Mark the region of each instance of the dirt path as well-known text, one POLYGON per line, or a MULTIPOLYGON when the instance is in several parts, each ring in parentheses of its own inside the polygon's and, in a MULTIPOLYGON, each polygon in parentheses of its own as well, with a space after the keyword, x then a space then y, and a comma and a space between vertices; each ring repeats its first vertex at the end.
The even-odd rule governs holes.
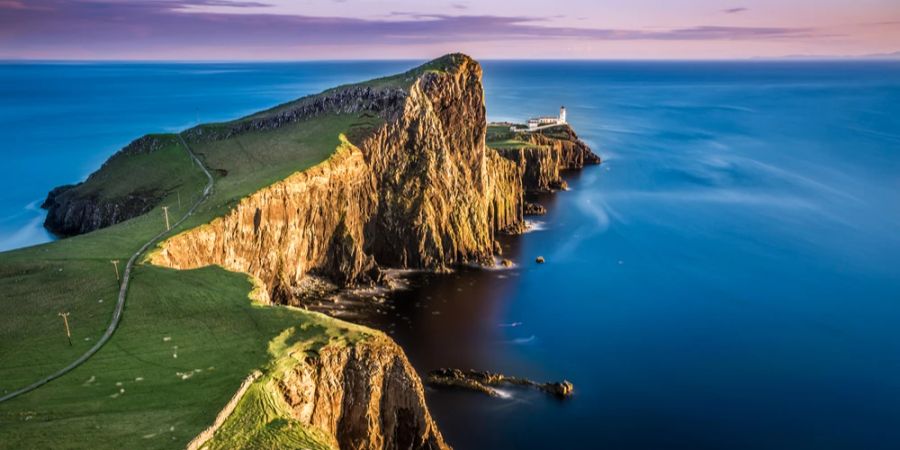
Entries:
POLYGON ((116 306, 110 323, 107 329, 95 345, 73 362, 56 372, 32 384, 9 393, 0 398, 0 403, 7 401, 36 389, 66 374, 82 364, 99 351, 109 340, 117 329, 122 317, 131 274, 135 264, 143 253, 173 231, 194 213, 197 208, 211 195, 214 182, 212 175, 199 158, 195 155, 181 135, 180 133, 178 137, 185 150, 194 162, 204 173, 208 180, 202 194, 186 213, 168 230, 161 232, 145 243, 130 257, 124 269, 116 306))

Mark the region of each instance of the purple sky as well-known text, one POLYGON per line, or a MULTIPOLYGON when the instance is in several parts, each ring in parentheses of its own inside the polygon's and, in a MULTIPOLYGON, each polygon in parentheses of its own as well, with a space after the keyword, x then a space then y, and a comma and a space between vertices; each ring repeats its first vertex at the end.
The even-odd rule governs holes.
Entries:
POLYGON ((735 58, 795 55, 862 55, 900 51, 900 0, 698 0, 694 1, 622 0, 411 1, 327 0, 0 0, 0 58, 61 59, 171 59, 258 60, 424 58, 459 50, 480 58, 735 58))

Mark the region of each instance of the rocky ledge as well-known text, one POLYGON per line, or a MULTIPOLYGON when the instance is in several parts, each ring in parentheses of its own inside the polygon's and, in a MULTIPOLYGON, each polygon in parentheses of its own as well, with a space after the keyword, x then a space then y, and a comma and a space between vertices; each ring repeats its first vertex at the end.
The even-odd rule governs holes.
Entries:
POLYGON ((429 373, 427 381, 431 386, 461 388, 480 392, 497 398, 501 394, 493 387, 505 385, 532 387, 563 398, 571 396, 575 390, 572 383, 566 380, 555 382, 542 383, 523 378, 485 371, 467 370, 442 368, 429 373))
MULTIPOLYGON (((564 189, 560 171, 600 161, 567 125, 520 137, 530 143, 524 148, 500 151, 486 146, 486 123, 481 65, 465 55, 453 54, 431 63, 428 70, 413 70, 408 88, 384 90, 355 87, 340 88, 272 110, 215 133, 185 132, 189 140, 216 140, 261 130, 270 130, 322 112, 356 114, 362 110, 374 110, 385 122, 363 136, 341 136, 341 144, 328 160, 263 188, 241 200, 222 216, 163 241, 147 259, 154 264, 182 270, 214 265, 249 274, 259 285, 260 300, 296 304, 310 278, 325 279, 340 287, 379 283, 383 268, 410 268, 445 272, 460 264, 492 265, 499 250, 497 234, 524 232, 525 193, 564 189)), ((292 419, 329 433, 336 447, 354 449, 441 449, 446 447, 426 409, 420 381, 396 345, 386 337, 371 343, 342 348, 325 347, 315 356, 299 362, 279 379, 278 388, 293 412, 292 419)), ((131 218, 153 207, 157 193, 132 192, 132 199, 100 199, 82 185, 55 190, 48 199, 48 227, 69 234, 83 233, 131 218)), ((533 386, 564 397, 572 393, 571 382, 543 383, 484 372, 444 371, 430 378, 433 384, 488 387, 498 383, 533 386)), ((132 152, 153 152, 160 144, 150 138, 137 141, 113 157, 107 164, 132 152)))
POLYGON ((544 193, 567 189, 567 185, 561 174, 566 170, 582 169, 586 165, 600 164, 601 160, 576 134, 569 124, 559 125, 535 131, 504 132, 504 138, 521 143, 519 146, 507 148, 497 148, 496 151, 503 156, 515 162, 523 167, 522 184, 527 193, 544 193))
POLYGON ((159 203, 166 194, 155 189, 143 189, 139 187, 124 195, 110 196, 106 193, 92 188, 92 184, 101 184, 98 179, 103 177, 104 169, 134 155, 152 153, 161 149, 165 144, 161 138, 149 135, 135 140, 111 157, 99 170, 95 172, 85 181, 77 184, 60 186, 51 190, 41 207, 48 211, 44 224, 46 228, 57 236, 66 237, 85 233, 116 224, 148 212, 159 203))

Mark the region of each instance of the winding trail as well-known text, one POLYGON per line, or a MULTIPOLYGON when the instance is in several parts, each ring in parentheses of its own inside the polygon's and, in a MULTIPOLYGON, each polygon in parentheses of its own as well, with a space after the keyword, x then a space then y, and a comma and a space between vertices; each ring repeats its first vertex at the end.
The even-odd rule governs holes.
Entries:
POLYGON ((129 259, 124 269, 116 306, 110 324, 99 340, 86 352, 73 362, 54 373, 32 384, 0 397, 0 403, 7 401, 36 389, 64 375, 78 367, 99 351, 109 340, 117 329, 122 317, 131 274, 134 266, 139 257, 164 237, 169 234, 190 217, 201 204, 211 195, 214 183, 212 175, 199 158, 194 154, 179 132, 178 137, 182 145, 195 164, 203 171, 208 180, 202 194, 186 213, 169 229, 161 232, 142 245, 129 259))

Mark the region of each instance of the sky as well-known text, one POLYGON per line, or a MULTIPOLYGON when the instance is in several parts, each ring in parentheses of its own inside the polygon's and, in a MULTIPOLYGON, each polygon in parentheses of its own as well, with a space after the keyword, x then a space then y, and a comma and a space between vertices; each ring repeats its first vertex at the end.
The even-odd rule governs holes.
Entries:
POLYGON ((900 52, 900 0, 451 0, 447 1, 417 0, 0 0, 0 59, 133 60, 298 60, 321 59, 423 59, 458 50, 482 59, 732 59, 792 56, 857 56, 900 52))

